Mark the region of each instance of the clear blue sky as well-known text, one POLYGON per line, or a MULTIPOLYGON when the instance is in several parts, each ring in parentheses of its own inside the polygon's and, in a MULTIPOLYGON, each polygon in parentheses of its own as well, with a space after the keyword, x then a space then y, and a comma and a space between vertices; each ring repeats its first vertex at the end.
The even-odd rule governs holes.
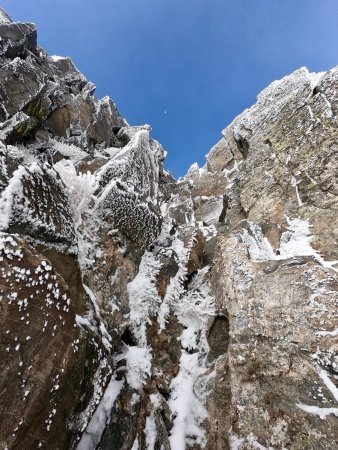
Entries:
POLYGON ((204 165, 204 155, 221 138, 221 131, 237 114, 254 103, 256 95, 268 84, 302 66, 306 66, 312 71, 326 70, 338 64, 338 0, 91 0, 5 0, 0 5, 16 20, 36 22, 38 26, 39 43, 48 53, 71 57, 77 66, 97 87, 96 96, 108 95, 115 101, 120 111, 130 124, 150 123, 154 135, 168 152, 166 167, 177 176, 183 175, 194 161, 204 165))

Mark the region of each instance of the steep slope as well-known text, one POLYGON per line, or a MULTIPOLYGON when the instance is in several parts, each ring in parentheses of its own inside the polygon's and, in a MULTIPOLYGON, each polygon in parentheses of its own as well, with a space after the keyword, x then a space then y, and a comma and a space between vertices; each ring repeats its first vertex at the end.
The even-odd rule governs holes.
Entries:
POLYGON ((150 135, 150 126, 129 126, 110 99, 96 100, 93 87, 67 58, 48 56, 36 43, 36 25, 16 23, 0 10, 0 318, 1 322, 0 397, 0 448, 15 449, 173 449, 335 449, 338 436, 338 363, 337 346, 338 324, 337 113, 338 69, 315 75, 304 69, 273 83, 258 96, 257 103, 238 117, 223 132, 223 138, 210 150, 205 167, 192 166, 186 176, 177 181, 162 168, 166 152, 150 135))

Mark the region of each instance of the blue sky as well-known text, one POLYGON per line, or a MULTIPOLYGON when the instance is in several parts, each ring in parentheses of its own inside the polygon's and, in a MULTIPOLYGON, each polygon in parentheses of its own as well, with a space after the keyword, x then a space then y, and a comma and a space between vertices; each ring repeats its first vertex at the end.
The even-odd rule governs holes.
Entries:
POLYGON ((153 134, 168 152, 166 167, 177 176, 183 175, 193 161, 204 165, 204 155, 221 138, 221 130, 232 121, 235 116, 255 102, 256 95, 271 82, 304 65, 312 71, 327 70, 338 64, 338 0, 95 0, 5 0, 0 5, 16 20, 36 22, 38 26, 39 43, 48 53, 71 57, 79 69, 97 86, 96 94, 99 98, 108 95, 115 101, 122 115, 133 125, 148 123, 152 126, 153 134))

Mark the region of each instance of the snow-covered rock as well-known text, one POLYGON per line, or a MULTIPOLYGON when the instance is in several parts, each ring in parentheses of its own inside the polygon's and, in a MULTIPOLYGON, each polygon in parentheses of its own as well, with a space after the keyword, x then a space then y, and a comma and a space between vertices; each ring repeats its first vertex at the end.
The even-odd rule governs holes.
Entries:
POLYGON ((236 118, 223 132, 223 137, 210 151, 203 169, 193 163, 186 176, 177 181, 162 168, 166 152, 151 136, 150 125, 128 126, 109 97, 99 100, 94 97, 95 86, 80 73, 69 58, 48 55, 37 45, 35 24, 14 23, 0 7, 0 343, 0 447, 8 449, 150 450, 303 449, 335 449, 338 423, 338 378, 337 340, 338 318, 337 112, 338 68, 316 75, 303 68, 267 87, 258 97, 256 104, 236 118))

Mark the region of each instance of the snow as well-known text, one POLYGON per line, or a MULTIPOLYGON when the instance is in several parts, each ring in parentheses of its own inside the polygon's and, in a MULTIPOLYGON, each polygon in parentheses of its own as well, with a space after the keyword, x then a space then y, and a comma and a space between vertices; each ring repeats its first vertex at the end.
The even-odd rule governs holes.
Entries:
POLYGON ((171 391, 168 403, 174 418, 171 432, 170 441, 172 448, 176 450, 185 449, 187 444, 205 446, 205 432, 201 425, 208 415, 205 407, 206 391, 206 377, 207 367, 206 358, 208 347, 206 332, 208 319, 215 315, 214 299, 209 292, 209 285, 204 281, 210 267, 206 267, 198 271, 190 283, 186 292, 178 300, 173 303, 173 308, 178 320, 185 327, 179 339, 181 343, 182 349, 178 375, 171 381, 171 391))
POLYGON ((109 421, 111 412, 115 402, 123 386, 124 381, 117 381, 114 375, 110 381, 99 404, 86 429, 77 447, 77 450, 92 450, 96 449, 97 445, 100 441, 103 432, 106 426, 109 421))
POLYGON ((76 230, 81 226, 84 214, 89 213, 90 207, 89 209, 90 204, 94 198, 94 192, 98 189, 98 184, 95 176, 88 171, 87 173, 77 173, 73 161, 62 160, 54 165, 55 170, 58 172, 68 192, 69 202, 73 212, 74 225, 76 230))
POLYGON ((50 58, 53 62, 57 62, 64 59, 66 59, 68 58, 56 55, 51 55, 50 58))
POLYGON ((23 198, 23 193, 22 178, 26 173, 26 169, 21 166, 14 172, 12 177, 9 183, 6 188, 2 193, 0 200, 0 230, 5 230, 8 228, 10 221, 12 212, 13 204, 15 196, 19 198, 23 198))
POLYGON ((230 430, 229 438, 230 450, 240 450, 242 446, 242 445, 245 441, 245 438, 240 438, 232 432, 230 430))
POLYGON ((201 427, 202 423, 207 416, 207 412, 202 402, 197 396, 194 387, 198 377, 205 373, 205 369, 200 366, 198 353, 190 354, 183 350, 180 360, 180 366, 178 375, 171 381, 171 394, 168 403, 171 411, 174 417, 172 430, 169 438, 172 449, 179 450, 185 450, 187 441, 189 444, 189 438, 193 438, 193 442, 195 442, 203 448, 206 444, 204 431, 201 427))
POLYGON ((146 450, 154 450, 156 441, 157 429, 154 415, 154 411, 146 418, 146 422, 144 430, 145 438, 145 446, 146 450))
POLYGON ((132 447, 131 450, 139 450, 139 446, 138 437, 136 437, 132 447))
MULTIPOLYGON (((189 255, 189 248, 185 248, 183 241, 179 239, 177 235, 175 235, 172 243, 170 248, 173 250, 176 255, 178 260, 178 264, 179 268, 176 274, 170 281, 166 291, 164 299, 160 306, 158 314, 158 321, 161 330, 165 328, 166 321, 170 311, 170 306, 175 302, 177 302, 184 291, 184 287, 183 284, 185 280, 187 271, 186 267, 186 263, 189 255)), ((161 237, 164 241, 167 230, 165 227, 163 227, 161 237)))
POLYGON ((156 259, 152 253, 146 251, 141 260, 138 273, 134 279, 127 285, 127 289, 129 298, 130 316, 130 321, 136 338, 141 346, 146 346, 146 325, 150 316, 155 314, 158 310, 161 299, 158 294, 156 286, 156 278, 161 267, 161 264, 156 259))
POLYGON ((7 13, 0 7, 0 23, 11 23, 11 20, 7 13))
MULTIPOLYGON (((53 150, 70 159, 75 162, 77 162, 84 158, 85 158, 89 155, 84 151, 82 150, 78 147, 74 145, 63 143, 65 142, 60 142, 54 139, 50 139, 50 141, 49 141, 52 145, 53 150)), ((55 169, 55 164, 54 167, 55 169)))
POLYGON ((314 415, 318 415, 322 420, 326 419, 327 416, 332 414, 338 417, 338 408, 320 408, 316 406, 312 406, 303 404, 296 404, 297 407, 306 412, 314 415))
POLYGON ((295 177, 292 177, 291 182, 291 186, 295 187, 297 200, 298 204, 299 207, 303 205, 303 201, 302 203, 299 193, 298 187, 298 183, 295 177))
MULTIPOLYGON (((89 297, 93 306, 95 315, 99 321, 99 329, 101 333, 102 338, 102 342, 109 353, 111 349, 111 344, 110 342, 112 338, 108 332, 102 319, 101 316, 99 307, 96 301, 96 298, 94 294, 89 287, 84 284, 83 283, 83 287, 85 291, 89 297)), ((85 325, 84 321, 80 319, 80 325, 85 325)), ((93 319, 90 317, 86 319, 88 320, 93 319)))
POLYGON ((126 365, 127 369, 126 378, 129 385, 134 389, 138 390, 142 388, 146 381, 147 377, 151 375, 151 359, 152 361, 151 349, 147 347, 127 346, 126 347, 123 352, 116 357, 116 361, 126 360, 126 365))
MULTIPOLYGON (((296 406, 306 412, 314 415, 318 415, 323 421, 327 416, 332 414, 338 417, 338 407, 333 408, 329 408, 325 407, 323 408, 312 405, 296 404, 296 406)), ((330 391, 336 402, 338 402, 338 390, 334 383, 331 380, 327 372, 317 365, 317 371, 321 379, 325 385, 328 390, 330 391)))
POLYGON ((250 257, 254 262, 259 262, 275 260, 283 260, 299 256, 313 256, 323 267, 331 269, 338 272, 333 266, 338 264, 338 261, 325 261, 319 253, 309 244, 313 238, 310 234, 310 225, 308 221, 303 219, 297 218, 291 219, 286 216, 288 224, 288 231, 282 233, 280 241, 279 254, 275 253, 274 249, 268 240, 264 235, 260 226, 250 222, 250 233, 244 229, 242 233, 242 241, 247 244, 250 257))
POLYGON ((336 402, 338 402, 338 390, 334 383, 331 380, 328 375, 321 367, 317 366, 317 370, 320 377, 326 386, 327 388, 331 393, 334 398, 335 398, 336 402))
POLYGON ((121 131, 128 135, 130 139, 127 145, 119 149, 113 148, 104 151, 111 156, 110 160, 98 171, 97 178, 100 184, 108 186, 101 192, 100 201, 104 200, 108 193, 117 181, 125 185, 127 190, 136 191, 141 194, 143 199, 150 198, 153 200, 157 199, 159 175, 158 159, 163 153, 162 147, 155 141, 149 141, 149 131, 150 127, 145 125, 141 127, 136 127, 122 128, 121 131), (115 182, 109 186, 109 181, 115 182))
POLYGON ((316 335, 319 336, 338 336, 338 328, 334 329, 336 330, 328 331, 320 331, 316 332, 316 335))

